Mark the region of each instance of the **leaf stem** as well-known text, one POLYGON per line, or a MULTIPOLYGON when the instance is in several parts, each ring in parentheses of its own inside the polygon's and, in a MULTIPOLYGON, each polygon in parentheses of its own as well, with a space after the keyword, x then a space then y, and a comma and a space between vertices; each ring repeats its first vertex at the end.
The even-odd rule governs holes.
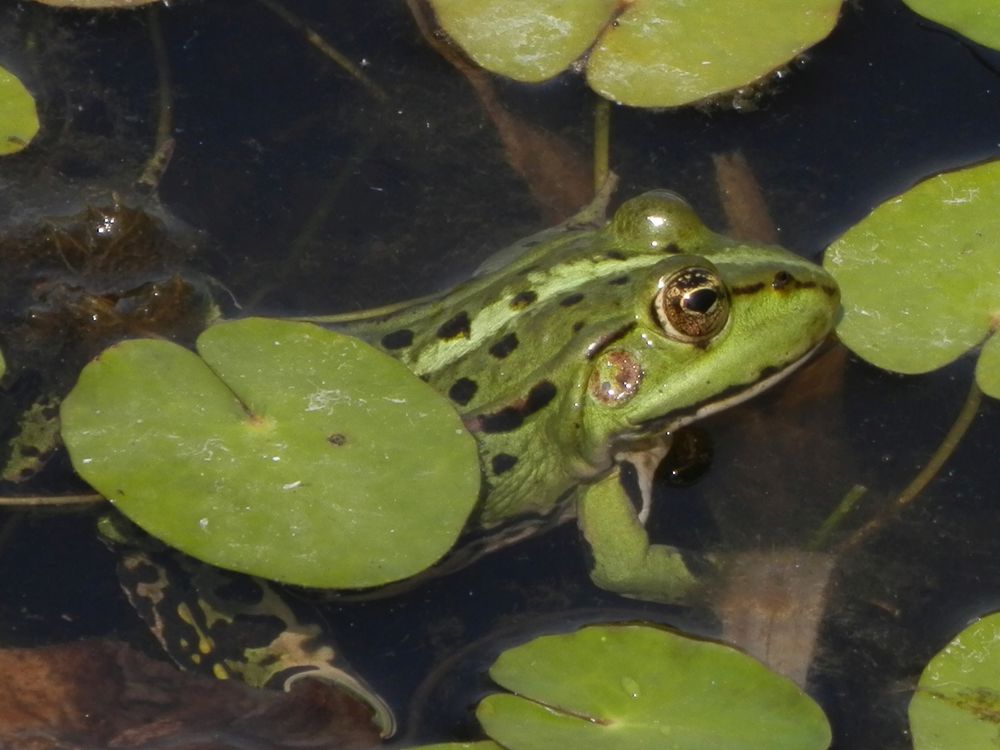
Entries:
POLYGON ((610 171, 609 163, 610 159, 610 120, 611 116, 610 101, 600 97, 595 105, 594 130, 594 152, 593 156, 594 162, 594 191, 596 195, 607 182, 610 171))
POLYGON ((173 128, 173 105, 172 82, 169 59, 163 35, 158 9, 154 6, 148 9, 148 26, 157 75, 157 124, 153 151, 137 181, 137 185, 151 192, 155 192, 167 168, 174 149, 173 128))
POLYGON ((95 493, 85 494, 55 495, 49 496, 0 496, 0 507, 9 508, 24 508, 95 504, 106 501, 102 495, 95 493))
POLYGON ((977 413, 982 399, 982 392, 973 380, 963 405, 952 426, 926 465, 890 505, 834 549, 837 555, 841 554, 857 546, 915 499, 939 472, 944 464, 951 456, 966 433, 977 413))
POLYGON ((337 49, 299 17, 275 0, 257 0, 265 7, 281 18, 287 24, 304 35, 308 42, 366 88, 375 99, 381 102, 387 101, 388 97, 384 89, 363 72, 361 68, 337 49))

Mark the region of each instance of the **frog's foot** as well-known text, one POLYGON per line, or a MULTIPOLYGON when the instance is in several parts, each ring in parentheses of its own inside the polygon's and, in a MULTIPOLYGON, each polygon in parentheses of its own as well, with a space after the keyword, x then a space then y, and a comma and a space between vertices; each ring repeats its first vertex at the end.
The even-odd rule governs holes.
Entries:
POLYGON ((166 549, 153 554, 144 549, 120 549, 119 576, 126 595, 171 658, 182 668, 204 672, 220 679, 237 679, 253 687, 289 690, 295 682, 311 677, 345 690, 371 706, 374 722, 386 738, 395 732, 395 720, 389 706, 360 678, 343 665, 319 624, 305 620, 267 581, 217 569, 166 549))
POLYGON ((679 603, 691 600, 704 586, 714 569, 710 561, 667 545, 651 544, 636 507, 624 485, 629 479, 625 472, 616 471, 594 484, 581 489, 578 501, 578 520, 583 534, 589 543, 594 561, 590 576, 597 586, 631 598, 668 603, 679 603))

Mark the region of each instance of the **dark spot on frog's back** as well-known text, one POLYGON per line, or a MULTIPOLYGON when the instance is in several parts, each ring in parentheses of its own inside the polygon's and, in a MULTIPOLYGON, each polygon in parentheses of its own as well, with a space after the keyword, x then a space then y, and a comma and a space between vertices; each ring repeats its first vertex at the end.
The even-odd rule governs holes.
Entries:
POLYGON ((513 431, 519 428, 527 417, 541 410, 553 400, 557 392, 557 388, 551 381, 543 380, 532 387, 526 397, 511 405, 492 413, 481 414, 470 417, 465 420, 466 427, 472 432, 496 433, 513 431))
POLYGON ((509 304, 512 309, 516 310, 520 310, 524 309, 535 302, 537 299, 537 294, 533 291, 527 290, 518 293, 512 298, 509 304))
POLYGON ((466 311, 461 311, 440 326, 436 333, 437 338, 441 340, 449 340, 459 338, 468 338, 471 332, 471 322, 466 311))
POLYGON ((757 283, 739 287, 732 287, 731 292, 732 296, 738 296, 756 293, 764 289, 765 285, 762 281, 757 283))
POLYGON ((779 291, 785 288, 794 281, 792 275, 785 271, 779 271, 774 276, 771 283, 772 289, 779 291))
POLYGON ((214 587, 213 593, 217 597, 227 602, 235 602, 245 605, 255 605, 263 601, 264 593, 259 584, 249 577, 236 575, 231 576, 227 575, 220 584, 214 587))
POLYGON ((347 438, 344 434, 340 433, 333 433, 327 437, 327 441, 331 444, 335 446, 342 446, 346 444, 347 438))
POLYGON ((475 395, 478 389, 478 385, 475 381, 465 377, 461 377, 455 381, 449 389, 448 394, 449 398, 458 405, 463 406, 467 405, 475 395))
POLYGON ((504 359, 517 349, 519 342, 515 333, 510 333, 505 336, 489 347, 489 353, 494 357, 498 359, 504 359))
POLYGON ((494 475, 500 475, 512 469, 518 463, 518 457, 505 453, 497 453, 491 460, 491 464, 494 475))
POLYGON ((228 651, 234 646, 248 648, 266 646, 285 634, 289 626, 280 617, 268 614, 253 614, 241 612, 235 615, 232 623, 221 620, 215 621, 209 629, 209 634, 216 644, 224 644, 228 651))
POLYGON ((386 350, 398 350, 409 346, 413 343, 414 334, 412 330, 406 329, 400 329, 387 334, 383 336, 380 343, 386 350))
POLYGON ((559 302, 560 306, 565 307, 571 307, 583 301, 584 295, 580 293, 573 293, 562 298, 559 302))
POLYGON ((161 576, 161 570, 152 564, 147 562, 141 561, 127 568, 130 583, 135 584, 143 583, 150 584, 158 582, 161 576))
POLYGON ((619 276, 615 277, 608 281, 608 284, 613 285, 622 285, 627 284, 629 280, 629 276, 619 276))

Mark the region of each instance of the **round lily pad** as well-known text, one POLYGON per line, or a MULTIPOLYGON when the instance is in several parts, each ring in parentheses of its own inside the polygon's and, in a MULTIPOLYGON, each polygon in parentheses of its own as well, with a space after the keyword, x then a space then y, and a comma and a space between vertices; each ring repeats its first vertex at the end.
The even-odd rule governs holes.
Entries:
POLYGON ((35 136, 39 128, 39 122, 34 99, 18 78, 5 69, 0 68, 0 156, 15 153, 25 148, 35 136))
POLYGON ((985 46, 1000 50, 1000 11, 995 0, 904 0, 905 4, 915 12, 927 18, 952 29, 985 46))
POLYGON ((828 35, 838 20, 841 0, 697 0, 634 0, 612 26, 608 28, 592 51, 587 68, 588 83, 595 91, 619 103, 642 107, 679 106, 747 85, 783 65, 828 35))
POLYGON ((592 88, 609 99, 634 106, 653 107, 679 106, 744 86, 770 73, 828 35, 837 21, 842 0, 760 0, 751 4, 740 0, 632 0, 628 3, 608 0, 430 0, 442 27, 482 67, 521 81, 542 81, 560 73, 590 48, 586 75, 592 88))
POLYGON ((488 736, 511 750, 545 750, 560 746, 581 750, 673 748, 679 750, 707 748, 789 750, 822 750, 832 741, 829 725, 821 709, 789 680, 770 671, 754 659, 723 645, 690 639, 659 628, 639 625, 588 626, 572 634, 545 636, 503 653, 490 670, 491 677, 514 694, 490 695, 479 704, 477 715, 488 736))
POLYGON ((915 750, 952 750, 956 748, 996 748, 998 729, 1000 725, 1000 614, 993 614, 979 620, 964 630, 930 661, 922 674, 909 707, 911 731, 915 750))
MULTIPOLYGON (((861 357, 881 368, 903 373, 924 373, 940 368, 980 344, 1000 327, 1000 257, 1000 213, 997 209, 997 197, 1000 193, 1000 160, 933 177, 881 205, 827 249, 824 265, 841 286, 844 315, 836 330, 844 343, 861 357)), ((1000 364, 995 342, 988 342, 977 370, 977 381, 984 391, 1000 398, 1000 364)))
POLYGON ((221 567, 300 585, 331 588, 368 587, 407 577, 430 566, 453 545, 477 499, 480 477, 477 448, 450 403, 395 360, 357 340, 310 324, 254 318, 214 325, 197 339, 198 354, 163 340, 130 340, 108 349, 87 366, 62 406, 63 437, 78 473, 147 532, 199 559, 221 567))

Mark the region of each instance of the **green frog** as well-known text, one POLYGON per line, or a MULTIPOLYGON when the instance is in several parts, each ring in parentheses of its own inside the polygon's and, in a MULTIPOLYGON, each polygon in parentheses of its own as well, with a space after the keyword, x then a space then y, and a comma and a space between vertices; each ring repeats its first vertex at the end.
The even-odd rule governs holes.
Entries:
MULTIPOLYGON (((781 248, 741 243, 708 230, 684 200, 666 191, 651 191, 625 202, 608 222, 587 213, 522 241, 485 264, 471 279, 446 293, 358 314, 311 319, 365 340, 392 355, 450 399, 479 444, 483 480, 480 503, 469 524, 477 554, 574 515, 593 557, 592 579, 599 587, 644 600, 682 602, 697 591, 702 579, 679 549, 650 542, 643 524, 649 508, 652 473, 677 429, 761 392, 803 361, 828 336, 840 305, 837 285, 823 269, 781 248)), ((330 645, 320 645, 320 630, 266 583, 186 562, 178 563, 192 582, 185 598, 169 587, 173 574, 140 549, 123 555, 123 581, 134 602, 176 661, 255 684, 287 686, 307 674, 342 684, 370 701, 386 733, 392 725, 389 709, 338 661, 330 645), (238 623, 254 625, 238 636, 238 623)))

